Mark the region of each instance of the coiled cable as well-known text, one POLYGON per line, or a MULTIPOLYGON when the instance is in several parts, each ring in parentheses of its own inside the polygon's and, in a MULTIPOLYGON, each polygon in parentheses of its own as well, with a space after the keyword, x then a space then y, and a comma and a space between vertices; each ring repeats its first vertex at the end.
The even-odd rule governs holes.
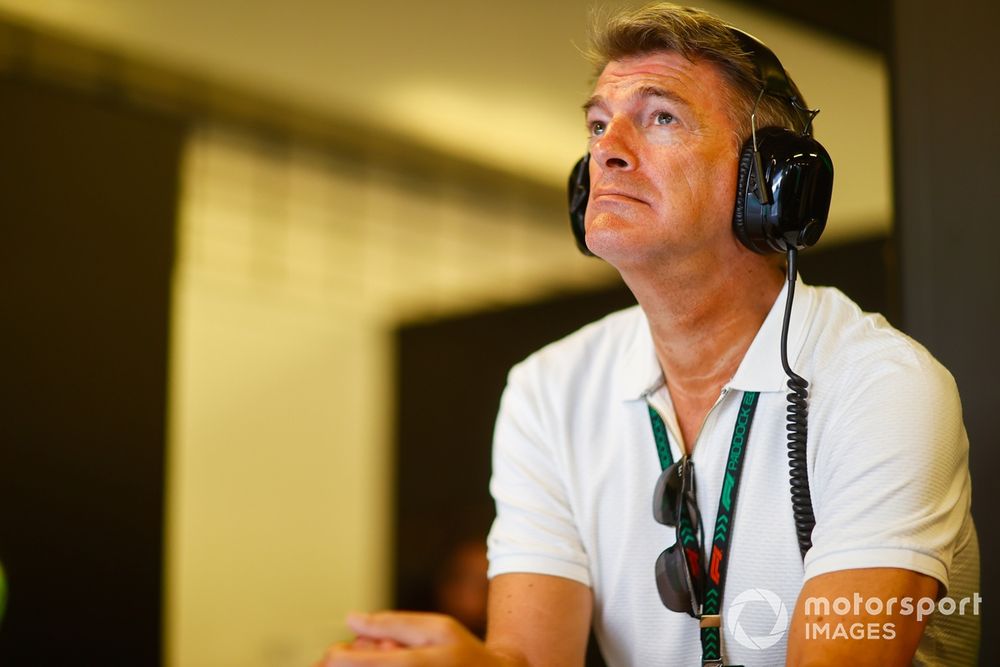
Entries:
POLYGON ((787 249, 787 293, 781 335, 781 359, 784 370, 789 378, 787 385, 789 389, 787 415, 789 472, 793 513, 800 552, 803 559, 812 545, 811 537, 815 522, 808 480, 807 455, 808 382, 790 368, 787 353, 787 341, 796 277, 797 249, 790 243, 787 249))

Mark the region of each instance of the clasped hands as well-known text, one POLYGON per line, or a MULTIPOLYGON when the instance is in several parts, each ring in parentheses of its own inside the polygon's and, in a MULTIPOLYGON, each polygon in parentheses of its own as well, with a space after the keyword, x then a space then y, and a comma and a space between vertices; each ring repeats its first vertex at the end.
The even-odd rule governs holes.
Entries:
POLYGON ((429 613, 388 611, 373 613, 353 613, 347 616, 347 625, 356 636, 353 641, 337 643, 330 647, 315 667, 364 667, 375 666, 398 667, 507 667, 517 663, 489 651, 483 643, 456 620, 446 615, 429 613))

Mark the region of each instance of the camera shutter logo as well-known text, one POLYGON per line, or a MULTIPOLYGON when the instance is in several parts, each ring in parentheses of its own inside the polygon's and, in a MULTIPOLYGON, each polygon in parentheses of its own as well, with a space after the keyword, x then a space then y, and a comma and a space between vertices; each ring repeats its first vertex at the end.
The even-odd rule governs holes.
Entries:
POLYGON ((758 650, 769 648, 778 642, 784 635, 787 629, 788 621, 788 612, 786 606, 778 596, 770 590, 758 588, 753 588, 744 591, 737 596, 729 606, 726 622, 728 630, 733 634, 737 642, 747 648, 758 650), (768 634, 759 636, 749 636, 738 621, 747 604, 763 602, 769 605, 775 616, 775 623, 768 634))

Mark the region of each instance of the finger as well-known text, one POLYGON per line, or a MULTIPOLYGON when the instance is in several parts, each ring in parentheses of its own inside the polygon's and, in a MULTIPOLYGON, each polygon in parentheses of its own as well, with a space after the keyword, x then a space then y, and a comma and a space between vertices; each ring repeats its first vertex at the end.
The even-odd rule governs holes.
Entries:
POLYGON ((387 651, 380 648, 364 649, 357 649, 345 644, 341 644, 330 648, 319 663, 314 667, 416 667, 439 664, 432 659, 428 661, 423 653, 429 649, 407 649, 403 648, 387 651))
POLYGON ((351 650, 367 650, 376 648, 381 640, 376 639, 364 636, 358 636, 350 645, 351 650))
POLYGON ((348 625, 357 635, 386 640, 390 640, 406 646, 421 646, 445 643, 455 639, 459 628, 457 622, 446 616, 439 614, 391 611, 367 614, 353 613, 349 615, 347 621, 348 625))
POLYGON ((374 649, 385 650, 389 650, 401 648, 402 644, 391 639, 379 639, 366 636, 360 636, 350 643, 351 650, 370 650, 374 649))
POLYGON ((391 639, 382 639, 377 641, 377 645, 380 650, 391 650, 403 648, 403 645, 396 641, 391 639))

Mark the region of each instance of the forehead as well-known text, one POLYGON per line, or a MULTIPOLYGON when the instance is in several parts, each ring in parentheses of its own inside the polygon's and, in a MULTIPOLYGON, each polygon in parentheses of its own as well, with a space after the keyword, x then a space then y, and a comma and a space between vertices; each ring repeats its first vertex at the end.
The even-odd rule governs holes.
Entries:
POLYGON ((658 51, 610 61, 605 67, 598 78, 593 93, 604 98, 625 97, 636 89, 651 85, 661 88, 682 98, 692 107, 706 109, 715 108, 722 110, 730 105, 730 89, 718 68, 712 63, 702 60, 691 61, 679 53, 668 51, 658 51))

